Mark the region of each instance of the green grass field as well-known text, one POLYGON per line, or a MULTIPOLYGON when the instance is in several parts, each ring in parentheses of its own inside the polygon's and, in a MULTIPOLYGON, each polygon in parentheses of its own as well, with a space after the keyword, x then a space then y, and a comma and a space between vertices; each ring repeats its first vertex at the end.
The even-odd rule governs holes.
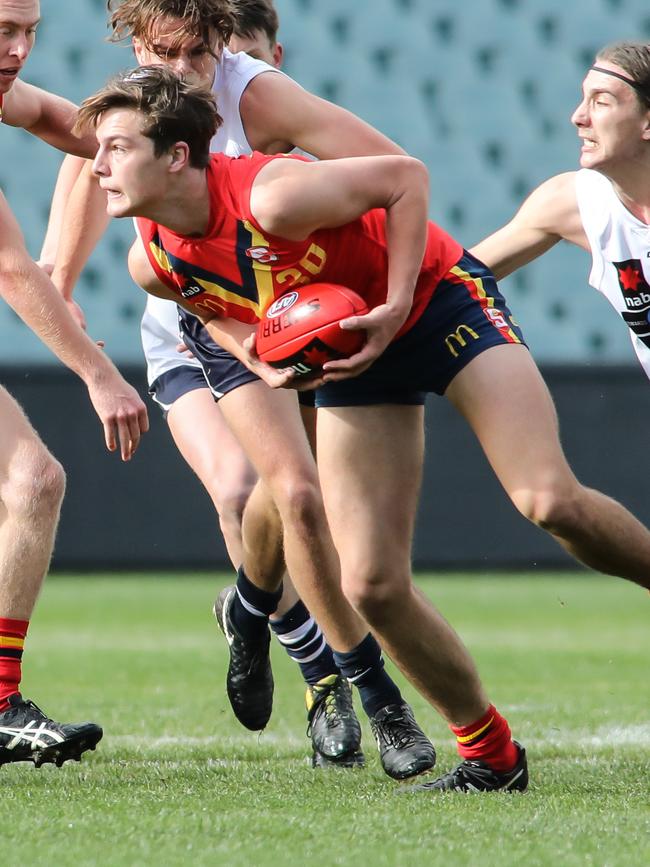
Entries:
MULTIPOLYGON (((54 716, 68 721, 90 718, 102 723, 106 735, 95 754, 59 769, 22 764, 0 768, 2 816, 0 835, 7 860, 26 865, 163 865, 422 865, 622 865, 650 865, 650 597, 635 586, 589 575, 508 575, 422 577, 420 585, 457 628, 475 656, 492 700, 508 717, 515 734, 528 748, 532 784, 526 795, 409 795, 382 773, 368 727, 364 723, 365 770, 313 771, 309 765, 301 682, 296 666, 274 645, 275 709, 269 728, 260 736, 238 727, 225 698, 226 648, 209 612, 214 596, 227 579, 178 575, 160 579, 138 576, 50 577, 36 612, 25 657, 23 691, 54 716)), ((419 721, 438 746, 438 770, 447 770, 455 761, 453 742, 443 722, 405 685, 419 721)))

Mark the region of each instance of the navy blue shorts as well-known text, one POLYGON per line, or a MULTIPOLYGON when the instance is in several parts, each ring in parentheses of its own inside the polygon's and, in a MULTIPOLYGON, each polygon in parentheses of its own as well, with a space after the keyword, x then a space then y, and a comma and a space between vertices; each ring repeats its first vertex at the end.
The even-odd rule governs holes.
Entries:
POLYGON ((316 390, 316 407, 368 405, 387 403, 414 405, 424 404, 427 393, 443 394, 454 377, 474 358, 492 346, 511 343, 525 345, 521 330, 514 321, 491 270, 465 251, 462 257, 437 285, 430 301, 422 315, 408 332, 393 342, 369 369, 356 378, 326 384, 316 390))
POLYGON ((159 404, 165 413, 170 409, 173 403, 186 393, 199 389, 209 388, 202 369, 191 365, 180 365, 165 372, 155 379, 149 388, 149 393, 155 402, 159 404))
MULTIPOLYGON (((157 378, 150 386, 149 392, 155 401, 161 405, 164 411, 168 411, 172 404, 184 394, 199 388, 209 388, 216 402, 226 394, 242 385, 260 380, 245 365, 215 342, 201 323, 196 317, 179 310, 180 314, 180 326, 183 340, 200 364, 201 368, 190 365, 181 365, 166 372, 157 378)), ((315 397, 313 390, 298 393, 298 398, 301 405, 314 407, 315 397)))

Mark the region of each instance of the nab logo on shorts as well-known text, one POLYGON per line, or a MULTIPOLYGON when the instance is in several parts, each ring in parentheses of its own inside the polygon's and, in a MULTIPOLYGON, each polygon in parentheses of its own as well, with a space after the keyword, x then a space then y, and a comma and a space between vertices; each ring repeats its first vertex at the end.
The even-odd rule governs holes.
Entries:
POLYGON ((271 251, 267 247, 257 246, 246 249, 246 255, 250 258, 263 264, 273 262, 278 260, 278 256, 271 251))
POLYGON ((190 299, 204 292, 204 289, 200 286, 193 283, 189 283, 180 289, 181 296, 186 299, 190 299))
POLYGON ((471 337, 474 340, 478 340, 479 336, 472 328, 465 324, 460 324, 457 329, 445 338, 445 343, 449 351, 455 359, 458 357, 460 349, 466 347, 468 342, 467 337, 471 337))
POLYGON ((299 297, 297 292, 289 292, 278 299, 271 304, 266 313, 266 319, 274 319, 286 312, 291 307, 295 304, 299 297))

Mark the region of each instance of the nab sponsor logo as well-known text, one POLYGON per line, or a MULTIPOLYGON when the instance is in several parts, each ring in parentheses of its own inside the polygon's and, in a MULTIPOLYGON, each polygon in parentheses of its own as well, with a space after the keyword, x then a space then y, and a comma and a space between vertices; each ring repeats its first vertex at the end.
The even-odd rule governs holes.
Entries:
POLYGON ((445 338, 445 343, 449 351, 454 358, 458 357, 460 349, 467 347, 469 336, 473 340, 478 340, 479 336, 472 328, 465 324, 460 324, 457 329, 445 338))
POLYGON ((276 261, 278 260, 278 256, 271 251, 267 247, 257 246, 247 248, 246 253, 248 257, 260 263, 265 264, 276 261))
POLYGON ((290 292, 273 302, 268 309, 266 313, 266 318, 271 319, 277 318, 284 313, 295 304, 299 297, 297 292, 290 292))
POLYGON ((623 299, 628 310, 633 310, 645 307, 650 305, 650 285, 646 282, 640 259, 633 259, 620 262, 612 262, 617 272, 617 276, 623 299))
POLYGON ((200 286, 196 284, 186 284, 180 291, 182 297, 186 299, 190 299, 204 292, 204 289, 200 286))

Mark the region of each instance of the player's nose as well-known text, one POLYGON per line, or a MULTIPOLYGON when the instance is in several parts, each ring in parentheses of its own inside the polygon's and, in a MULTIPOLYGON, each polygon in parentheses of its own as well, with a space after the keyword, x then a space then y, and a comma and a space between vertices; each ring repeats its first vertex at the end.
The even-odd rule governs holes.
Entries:
POLYGON ((105 161, 103 153, 101 147, 97 153, 92 163, 92 171, 94 175, 98 176, 102 176, 106 174, 105 165, 105 161))
POLYGON ((10 49, 10 53, 22 62, 26 59, 30 52, 31 48, 31 44, 26 37, 19 37, 12 42, 10 49))
POLYGON ((180 56, 173 61, 173 72, 179 77, 186 77, 192 70, 192 65, 188 56, 180 56))
POLYGON ((582 126, 586 125, 588 117, 587 106, 586 100, 582 100, 571 115, 571 122, 576 126, 582 126))

